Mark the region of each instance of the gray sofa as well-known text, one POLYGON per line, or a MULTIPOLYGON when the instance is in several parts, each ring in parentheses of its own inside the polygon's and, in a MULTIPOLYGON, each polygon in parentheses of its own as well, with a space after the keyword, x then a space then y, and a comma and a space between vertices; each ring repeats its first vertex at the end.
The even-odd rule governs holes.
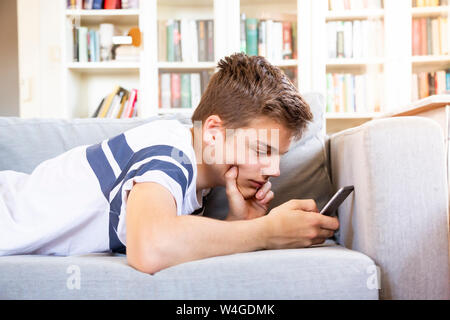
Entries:
MULTIPOLYGON (((0 299, 380 299, 449 299, 448 190, 443 140, 441 128, 431 120, 415 117, 375 120, 359 127, 328 136, 323 133, 324 115, 323 98, 314 94, 306 95, 312 107, 315 119, 304 136, 282 160, 280 177, 272 181, 276 197, 271 208, 292 198, 315 199, 320 209, 338 188, 348 185, 355 185, 355 191, 338 210, 341 227, 335 238, 322 245, 306 249, 268 250, 217 257, 181 264, 151 275, 141 273, 128 266, 124 255, 107 253, 68 257, 42 256, 20 256, 0 257, 0 299)), ((0 170, 14 170, 30 173, 36 165, 75 146, 95 143, 155 118, 126 120, 82 119, 69 120, 0 118, 0 170)), ((215 188, 210 198, 205 215, 215 219, 223 219, 228 211, 223 188, 215 188)), ((165 118, 176 118, 188 125, 189 119, 181 115, 172 115, 165 118)))

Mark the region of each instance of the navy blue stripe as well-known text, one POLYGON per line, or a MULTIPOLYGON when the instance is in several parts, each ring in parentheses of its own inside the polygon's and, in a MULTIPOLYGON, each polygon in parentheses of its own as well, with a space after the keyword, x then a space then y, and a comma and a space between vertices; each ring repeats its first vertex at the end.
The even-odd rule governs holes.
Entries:
POLYGON ((113 155, 121 170, 123 170, 131 159, 134 153, 132 149, 129 146, 127 142, 124 134, 121 134, 113 138, 108 141, 108 145, 113 155))
POLYGON ((96 144, 87 148, 86 153, 87 159, 97 178, 100 184, 102 192, 109 202, 109 195, 112 188, 115 183, 116 179, 115 175, 106 157, 100 144, 96 144))
MULTIPOLYGON (((118 192, 114 198, 111 202, 110 207, 110 215, 120 215, 120 211, 122 204, 122 199, 121 195, 123 186, 125 182, 137 176, 141 176, 147 172, 147 171, 154 170, 162 171, 176 181, 180 185, 182 192, 184 198, 188 186, 186 177, 182 170, 177 166, 172 163, 166 161, 162 161, 157 159, 154 159, 149 162, 142 165, 136 170, 129 172, 126 176, 118 192)), ((117 229, 117 225, 112 225, 117 229)), ((118 217, 117 222, 118 224, 118 217)))
POLYGON ((176 148, 166 145, 157 145, 145 148, 135 153, 129 162, 122 171, 116 181, 111 190, 115 188, 118 184, 122 183, 126 175, 130 169, 132 165, 145 159, 150 157, 159 156, 168 156, 174 159, 180 163, 188 172, 188 187, 191 183, 193 178, 193 167, 188 157, 180 150, 176 148))

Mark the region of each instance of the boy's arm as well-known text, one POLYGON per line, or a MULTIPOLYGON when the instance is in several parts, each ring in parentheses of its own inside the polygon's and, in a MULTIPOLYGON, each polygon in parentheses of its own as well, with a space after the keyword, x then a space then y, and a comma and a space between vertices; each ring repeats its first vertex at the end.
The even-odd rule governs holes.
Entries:
POLYGON ((216 256, 266 249, 299 248, 322 243, 333 235, 339 226, 338 219, 319 214, 314 200, 291 200, 271 210, 268 215, 250 220, 224 221, 198 216, 176 216, 176 201, 167 189, 156 183, 141 183, 135 185, 130 192, 127 202, 126 227, 127 257, 129 264, 138 270, 148 273, 154 273, 168 267, 190 261, 216 256))
POLYGON ((176 216, 176 203, 171 193, 164 187, 156 183, 138 183, 132 189, 128 197, 126 219, 127 255, 128 263, 135 268, 146 273, 153 273, 168 267, 185 262, 214 256, 253 251, 265 248, 265 229, 264 221, 260 219, 228 222, 199 216, 176 216))

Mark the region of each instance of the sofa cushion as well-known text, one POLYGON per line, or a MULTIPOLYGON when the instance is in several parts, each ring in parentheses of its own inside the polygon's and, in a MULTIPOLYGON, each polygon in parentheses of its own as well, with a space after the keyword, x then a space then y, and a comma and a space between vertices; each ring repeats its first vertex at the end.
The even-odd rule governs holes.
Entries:
MULTIPOLYGON (((314 117, 313 122, 310 123, 301 139, 292 145, 288 153, 281 158, 280 169, 281 174, 279 177, 270 179, 275 196, 274 200, 270 204, 269 210, 291 199, 314 199, 319 209, 323 208, 327 202, 333 195, 333 189, 329 174, 328 161, 328 153, 325 140, 326 136, 324 128, 325 122, 325 105, 323 96, 317 93, 308 93, 303 96, 309 104, 314 117)), ((204 214, 206 216, 221 219, 225 219, 228 213, 228 205, 224 187, 218 187, 213 189, 208 197, 204 214)))
POLYGON ((155 116, 144 119, 137 118, 125 119, 101 119, 97 118, 75 119, 43 119, 39 118, 25 119, 14 117, 0 117, 0 170, 13 170, 30 174, 37 165, 46 160, 59 155, 77 146, 95 144, 100 142, 108 138, 113 137, 127 130, 151 121, 162 119, 177 119, 181 122, 187 125, 191 124, 189 116, 185 114, 174 114, 176 115, 155 116))
POLYGON ((163 270, 153 275, 141 273, 127 265, 125 256, 120 255, 98 254, 68 257, 22 256, 0 257, 0 299, 378 299, 378 291, 367 285, 374 269, 373 261, 365 255, 334 245, 326 245, 317 248, 282 250, 267 250, 216 257, 180 264, 163 270))

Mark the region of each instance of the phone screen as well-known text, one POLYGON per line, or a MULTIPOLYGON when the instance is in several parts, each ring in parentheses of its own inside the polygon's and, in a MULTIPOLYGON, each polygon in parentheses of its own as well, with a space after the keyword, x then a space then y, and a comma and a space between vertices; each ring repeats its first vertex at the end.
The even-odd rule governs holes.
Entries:
POLYGON ((336 192, 336 193, 324 207, 321 211, 320 214, 331 216, 349 195, 353 192, 354 188, 354 186, 348 186, 340 189, 336 192))

